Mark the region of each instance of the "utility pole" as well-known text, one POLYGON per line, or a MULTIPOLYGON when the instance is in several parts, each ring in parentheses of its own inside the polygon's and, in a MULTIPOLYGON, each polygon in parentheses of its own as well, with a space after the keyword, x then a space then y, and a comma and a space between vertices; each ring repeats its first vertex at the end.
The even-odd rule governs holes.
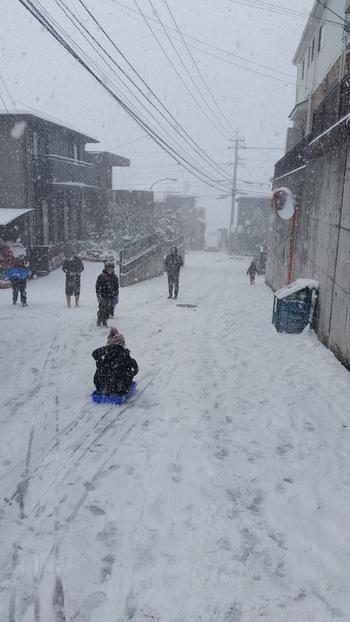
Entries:
POLYGON ((236 209, 235 205, 237 189, 237 169, 239 161, 238 155, 239 145, 239 141, 243 139, 239 139, 239 133, 237 130, 234 149, 235 150, 234 163, 233 175, 231 195, 231 212, 230 217, 229 240, 229 254, 233 254, 235 251, 235 229, 237 225, 236 220, 236 209))

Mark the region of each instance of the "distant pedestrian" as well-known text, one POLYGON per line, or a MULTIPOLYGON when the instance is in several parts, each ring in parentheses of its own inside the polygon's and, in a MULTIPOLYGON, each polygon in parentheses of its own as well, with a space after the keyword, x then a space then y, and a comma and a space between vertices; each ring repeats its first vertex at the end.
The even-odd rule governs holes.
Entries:
POLYGON ((253 260, 248 268, 247 273, 248 274, 249 274, 250 279, 250 283, 251 285, 255 284, 255 277, 258 272, 257 264, 256 264, 255 260, 253 260))
POLYGON ((164 266, 168 279, 168 287, 169 293, 168 298, 171 299, 172 297, 177 298, 179 289, 179 281, 180 269, 183 265, 183 259, 178 253, 177 247, 171 247, 171 252, 166 256, 164 266))
POLYGON ((119 281, 118 277, 115 273, 115 263, 111 260, 105 261, 105 266, 101 273, 98 277, 95 286, 98 303, 97 322, 96 321, 97 326, 107 326, 107 321, 111 314, 112 309, 114 313, 114 305, 118 303, 119 299, 119 281))
POLYGON ((81 274, 85 268, 81 259, 75 254, 72 258, 66 258, 63 264, 62 269, 66 276, 65 292, 66 296, 67 303, 67 307, 71 307, 71 298, 74 294, 75 298, 75 306, 79 307, 80 294, 81 288, 81 274))
POLYGON ((130 352, 125 346, 125 340, 115 327, 111 327, 107 340, 107 345, 99 348, 93 351, 92 355, 96 362, 96 371, 94 377, 94 383, 99 394, 109 396, 114 395, 121 396, 126 395, 133 381, 134 376, 138 373, 138 365, 135 359, 131 358, 130 352))
POLYGON ((20 300, 23 307, 27 305, 27 290, 26 292, 27 279, 30 274, 29 268, 24 256, 20 256, 15 259, 12 267, 5 271, 5 277, 8 272, 8 277, 11 283, 12 289, 12 295, 13 305, 17 304, 18 297, 20 294, 20 300))

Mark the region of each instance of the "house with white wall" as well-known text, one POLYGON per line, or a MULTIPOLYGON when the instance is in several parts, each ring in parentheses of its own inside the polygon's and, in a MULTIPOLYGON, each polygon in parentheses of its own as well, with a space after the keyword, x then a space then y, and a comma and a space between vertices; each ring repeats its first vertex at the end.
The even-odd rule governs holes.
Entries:
POLYGON ((288 129, 286 151, 290 149, 311 132, 314 112, 322 102, 342 80, 349 70, 349 54, 348 43, 350 27, 350 0, 328 0, 321 3, 316 0, 311 11, 293 59, 293 64, 297 66, 297 81, 295 105, 289 117, 293 122, 293 127, 288 129))

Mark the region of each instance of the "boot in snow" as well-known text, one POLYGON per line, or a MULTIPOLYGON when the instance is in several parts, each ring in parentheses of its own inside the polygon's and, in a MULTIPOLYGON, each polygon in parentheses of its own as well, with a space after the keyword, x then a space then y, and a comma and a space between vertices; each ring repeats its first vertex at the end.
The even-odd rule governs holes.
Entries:
POLYGON ((70 295, 66 295, 67 305, 67 307, 71 307, 71 297, 70 295))
POLYGON ((79 307, 79 300, 80 296, 78 295, 76 295, 75 298, 75 306, 78 307, 79 307))

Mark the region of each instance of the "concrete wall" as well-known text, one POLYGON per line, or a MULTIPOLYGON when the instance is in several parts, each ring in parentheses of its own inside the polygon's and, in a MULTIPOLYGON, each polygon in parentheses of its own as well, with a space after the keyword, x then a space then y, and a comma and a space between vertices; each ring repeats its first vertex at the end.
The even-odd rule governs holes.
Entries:
MULTIPOLYGON (((304 189, 301 188, 300 205, 297 211, 297 218, 292 279, 294 282, 298 277, 313 278, 320 283, 317 332, 319 339, 350 369, 350 143, 346 142, 343 146, 308 160, 304 172, 304 189)), ((289 242, 289 223, 284 223, 276 218, 270 233, 266 277, 266 282, 275 290, 286 284, 286 264, 289 242)), ((279 180, 274 182, 275 187, 285 185, 298 195, 297 172, 285 176, 283 185, 279 180)))
MULTIPOLYGON (((287 281, 288 260, 289 256, 291 226, 290 221, 284 221, 276 215, 271 208, 271 216, 269 219, 269 230, 265 281, 275 291, 286 285, 287 281)), ((288 174, 275 179, 273 184, 274 188, 283 187, 288 187, 298 199, 298 204, 302 205, 302 199, 305 171, 305 167, 288 174)), ((302 242, 298 242, 299 222, 302 216, 302 210, 298 209, 296 217, 295 246, 299 243, 302 248, 302 242)))

